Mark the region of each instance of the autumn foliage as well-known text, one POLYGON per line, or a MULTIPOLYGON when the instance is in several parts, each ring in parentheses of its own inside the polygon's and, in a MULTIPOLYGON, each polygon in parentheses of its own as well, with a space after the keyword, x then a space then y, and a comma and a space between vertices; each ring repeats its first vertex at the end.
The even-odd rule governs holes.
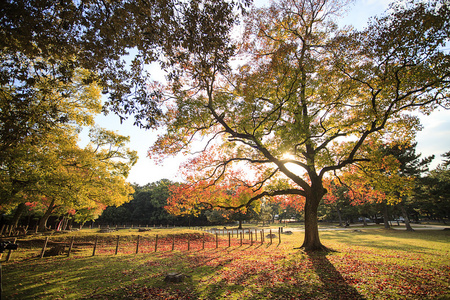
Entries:
MULTIPOLYGON (((194 152, 197 156, 188 167, 183 166, 181 172, 192 171, 198 174, 185 177, 187 185, 204 187, 217 184, 220 190, 231 189, 227 182, 237 169, 245 170, 246 178, 241 178, 244 187, 252 187, 254 193, 247 204, 240 202, 247 197, 229 198, 217 195, 218 191, 211 190, 211 206, 224 206, 224 199, 236 203, 228 203, 229 207, 242 207, 264 198, 277 197, 277 201, 296 204, 299 209, 304 205, 306 234, 303 245, 306 249, 323 250, 318 233, 317 210, 326 192, 325 183, 330 177, 347 173, 352 197, 355 203, 370 198, 396 203, 410 191, 408 179, 401 178, 395 168, 396 162, 391 157, 374 156, 371 150, 383 143, 409 144, 420 127, 419 118, 411 111, 418 110, 428 113, 439 105, 448 106, 449 55, 441 50, 448 40, 449 14, 448 5, 441 1, 427 3, 410 1, 408 5, 400 6, 393 4, 387 14, 374 18, 363 31, 338 28, 333 20, 345 9, 346 1, 332 0, 307 1, 279 0, 264 8, 254 8, 243 19, 242 35, 237 42, 230 38, 233 23, 210 9, 213 4, 206 0, 203 11, 205 24, 197 27, 198 39, 180 50, 180 58, 173 66, 179 72, 162 92, 165 96, 162 106, 167 112, 160 117, 167 128, 150 150, 150 155, 165 156, 194 152), (205 40, 212 35, 221 38, 220 49, 215 49, 205 40), (212 20, 217 20, 218 27, 210 27, 212 20), (196 142, 202 145, 196 150, 196 142)), ((198 201, 205 202, 207 198, 195 197, 198 201)))

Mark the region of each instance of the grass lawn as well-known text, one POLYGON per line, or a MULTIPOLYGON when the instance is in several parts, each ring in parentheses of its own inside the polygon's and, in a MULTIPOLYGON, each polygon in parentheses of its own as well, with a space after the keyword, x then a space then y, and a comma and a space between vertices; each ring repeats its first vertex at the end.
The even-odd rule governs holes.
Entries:
MULTIPOLYGON (((13 253, 10 262, 3 261, 3 299, 211 299, 450 299, 450 231, 421 231, 411 232, 377 229, 365 230, 360 231, 335 231, 321 232, 322 243, 336 251, 325 253, 307 253, 294 248, 299 246, 303 239, 303 232, 295 232, 291 235, 283 235, 281 245, 276 238, 271 245, 266 242, 262 245, 259 240, 252 245, 246 239, 241 247, 239 239, 234 238, 228 248, 228 238, 224 237, 216 249, 214 235, 207 235, 206 246, 202 251, 202 235, 190 230, 153 230, 142 235, 140 253, 135 255, 137 230, 120 232, 121 248, 118 255, 114 255, 115 243, 118 233, 103 234, 96 256, 92 256, 92 248, 80 249, 69 257, 61 256, 38 258, 39 247, 30 242, 13 253), (165 283, 164 278, 168 272, 181 272, 187 276, 182 283, 165 283), (155 252, 151 240, 158 233, 160 238, 161 247, 155 252), (173 252, 170 248, 172 237, 166 234, 175 234, 177 246, 173 252), (188 252, 187 243, 188 236, 190 240, 188 252)), ((77 240, 90 240, 95 234, 91 232, 84 231, 75 234, 77 240)), ((70 235, 60 239, 70 240, 70 235)))

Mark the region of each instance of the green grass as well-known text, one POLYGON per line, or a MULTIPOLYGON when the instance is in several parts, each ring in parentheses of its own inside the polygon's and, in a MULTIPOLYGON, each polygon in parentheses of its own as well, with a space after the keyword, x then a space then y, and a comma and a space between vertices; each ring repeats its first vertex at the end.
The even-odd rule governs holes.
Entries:
MULTIPOLYGON (((214 236, 208 236, 205 250, 201 250, 202 236, 191 230, 163 229, 140 234, 142 246, 139 254, 134 254, 138 230, 121 231, 117 233, 103 234, 97 256, 92 257, 92 246, 87 245, 69 258, 64 256, 36 258, 42 238, 13 253, 10 262, 3 262, 3 299, 322 299, 450 299, 450 266, 449 253, 450 231, 421 231, 411 232, 376 229, 357 231, 335 231, 321 232, 322 242, 335 252, 309 254, 297 249, 303 239, 303 233, 295 231, 293 235, 283 235, 281 245, 276 238, 273 244, 256 242, 251 246, 247 240, 242 246, 236 237, 229 248, 226 236, 221 240, 219 248, 215 248, 214 236), (170 272, 181 272, 189 276, 181 283, 164 283, 164 275, 170 272), (117 234, 123 242, 122 254, 117 255, 113 254, 117 234), (163 246, 154 253, 154 238, 157 233, 163 246), (171 233, 176 235, 176 251, 170 249, 171 233), (186 234, 190 234, 191 248, 188 252, 186 234), (108 247, 106 241, 113 244, 108 247), (129 254, 123 254, 127 248, 129 254)), ((68 241, 74 234, 77 241, 90 241, 98 234, 93 229, 51 238, 68 241)))

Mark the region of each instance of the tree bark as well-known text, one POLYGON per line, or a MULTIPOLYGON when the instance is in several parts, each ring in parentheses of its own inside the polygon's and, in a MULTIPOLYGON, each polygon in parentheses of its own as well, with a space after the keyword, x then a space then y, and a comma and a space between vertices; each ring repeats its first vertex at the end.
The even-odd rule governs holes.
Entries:
POLYGON ((304 241, 301 247, 306 251, 324 251, 329 250, 324 246, 323 246, 320 240, 318 229, 318 220, 317 216, 318 208, 320 202, 324 194, 324 189, 321 187, 322 192, 314 192, 306 197, 305 210, 305 234, 304 241))
POLYGON ((411 227, 409 217, 405 208, 403 204, 404 203, 399 203, 400 208, 405 222, 406 231, 413 231, 415 230, 411 227))
POLYGON ((338 205, 336 205, 336 210, 338 215, 339 221, 339 226, 341 227, 343 226, 341 213, 338 205))
POLYGON ((25 203, 20 203, 17 207, 12 220, 11 223, 11 225, 15 228, 17 227, 19 222, 20 218, 25 210, 26 206, 25 203))
POLYGON ((383 216, 384 228, 386 229, 390 229, 389 220, 388 206, 385 202, 384 204, 383 211, 383 216))
POLYGON ((55 201, 56 200, 52 200, 48 208, 41 219, 40 218, 38 230, 39 232, 43 232, 46 230, 47 222, 48 219, 52 213, 55 207, 54 203, 55 201))

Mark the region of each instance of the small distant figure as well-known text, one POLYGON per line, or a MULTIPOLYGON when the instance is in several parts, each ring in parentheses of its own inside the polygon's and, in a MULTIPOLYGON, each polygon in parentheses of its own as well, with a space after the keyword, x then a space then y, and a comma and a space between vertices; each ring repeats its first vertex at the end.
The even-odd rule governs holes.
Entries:
POLYGON ((345 226, 346 228, 350 226, 350 224, 348 220, 347 220, 345 224, 345 226))

